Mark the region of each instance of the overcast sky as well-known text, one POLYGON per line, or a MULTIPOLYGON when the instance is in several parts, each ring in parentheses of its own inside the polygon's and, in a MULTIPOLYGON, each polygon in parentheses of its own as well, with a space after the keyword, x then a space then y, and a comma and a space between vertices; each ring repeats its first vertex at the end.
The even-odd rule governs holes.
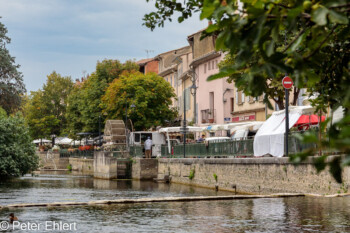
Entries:
POLYGON ((105 59, 118 59, 122 61, 129 59, 138 59, 147 58, 146 50, 153 50, 148 56, 153 57, 157 54, 188 45, 186 37, 191 34, 205 27, 207 22, 199 20, 199 16, 195 15, 192 19, 179 24, 176 19, 171 23, 166 23, 164 28, 157 28, 154 32, 142 25, 143 16, 154 9, 153 2, 148 3, 144 0, 0 0, 0 21, 8 28, 8 35, 12 40, 8 47, 12 56, 16 57, 16 63, 21 65, 20 70, 23 74, 27 90, 31 92, 42 87, 47 75, 54 71, 66 76, 71 76, 73 80, 82 77, 84 72, 89 73, 93 72, 97 61, 105 59))

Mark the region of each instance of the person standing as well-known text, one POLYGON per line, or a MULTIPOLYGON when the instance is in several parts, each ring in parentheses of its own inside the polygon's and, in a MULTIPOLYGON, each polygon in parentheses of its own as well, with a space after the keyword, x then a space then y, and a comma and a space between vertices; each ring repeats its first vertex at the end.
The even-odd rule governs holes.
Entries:
POLYGON ((151 154, 152 150, 151 151, 152 147, 152 141, 149 136, 148 138, 147 136, 147 139, 144 144, 145 151, 145 155, 146 159, 149 158, 151 158, 151 154))

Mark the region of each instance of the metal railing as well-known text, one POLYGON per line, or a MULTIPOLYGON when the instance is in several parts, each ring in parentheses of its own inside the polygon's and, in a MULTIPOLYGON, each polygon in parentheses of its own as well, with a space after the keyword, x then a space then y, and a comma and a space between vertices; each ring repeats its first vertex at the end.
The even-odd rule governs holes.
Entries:
POLYGON ((69 151, 66 149, 62 149, 58 152, 60 153, 60 158, 70 158, 68 157, 77 158, 93 158, 94 156, 94 151, 90 150, 83 151, 77 150, 73 151, 69 151))
POLYGON ((203 123, 216 123, 216 109, 204 109, 206 110, 201 110, 202 122, 203 123))
MULTIPOLYGON (((253 148, 253 139, 244 140, 223 142, 210 142, 207 144, 202 143, 190 144, 186 144, 186 154, 190 157, 214 157, 218 156, 222 157, 235 156, 235 157, 242 156, 253 156, 254 153, 253 148)), ((183 145, 182 144, 171 147, 171 153, 169 153, 168 146, 164 145, 161 150, 162 156, 167 157, 183 157, 183 145)))
MULTIPOLYGON (((246 139, 244 140, 238 140, 223 142, 216 142, 200 143, 186 144, 186 157, 196 157, 200 158, 209 157, 250 157, 254 156, 254 149, 253 147, 254 139, 246 139)), ((290 154, 294 154, 299 153, 306 149, 312 148, 316 148, 316 145, 312 143, 304 144, 300 142, 297 138, 291 135, 288 140, 289 150, 290 154)), ((171 147, 170 154, 167 145, 161 145, 161 156, 163 157, 176 158, 183 157, 183 144, 179 144, 171 147)), ((94 151, 76 151, 60 150, 60 158, 69 157, 77 157, 79 158, 84 157, 89 158, 93 158, 94 151)), ((129 148, 129 155, 132 157, 143 157, 143 147, 139 145, 131 145, 129 148)), ((126 157, 124 153, 120 151, 113 151, 113 157, 117 157, 121 158, 126 157)))
POLYGON ((131 157, 143 157, 143 151, 142 146, 138 145, 133 145, 129 146, 129 153, 131 157))

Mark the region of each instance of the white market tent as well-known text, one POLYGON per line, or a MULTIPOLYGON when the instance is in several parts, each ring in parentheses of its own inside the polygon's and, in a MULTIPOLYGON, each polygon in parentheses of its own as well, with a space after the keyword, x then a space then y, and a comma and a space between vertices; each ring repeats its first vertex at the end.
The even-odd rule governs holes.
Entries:
MULTIPOLYGON (((284 153, 284 146, 285 124, 285 110, 281 110, 273 113, 269 119, 261 126, 254 138, 254 156, 261 156, 269 154, 275 157, 282 157, 284 153)), ((289 106, 289 128, 293 127, 300 117, 302 115, 312 114, 316 111, 313 107, 309 106, 289 106)))
POLYGON ((35 139, 37 140, 33 140, 32 143, 37 144, 42 143, 40 142, 45 143, 51 143, 51 140, 43 139, 35 139))
POLYGON ((344 117, 344 109, 343 107, 339 107, 334 111, 332 113, 332 124, 336 123, 343 119, 344 117))
MULTIPOLYGON (((180 128, 182 127, 166 127, 168 128, 163 128, 159 129, 158 133, 177 133, 181 132, 180 128)), ((188 132, 201 132, 207 127, 201 127, 187 126, 188 130, 188 132)))
POLYGON ((244 122, 246 123, 242 125, 238 125, 232 128, 231 129, 231 135, 234 131, 233 139, 242 139, 247 138, 249 130, 256 131, 265 123, 261 121, 254 121, 252 122, 244 122))
POLYGON ((72 142, 74 140, 67 137, 62 137, 64 138, 59 138, 61 139, 57 140, 55 144, 60 145, 70 145, 72 142))

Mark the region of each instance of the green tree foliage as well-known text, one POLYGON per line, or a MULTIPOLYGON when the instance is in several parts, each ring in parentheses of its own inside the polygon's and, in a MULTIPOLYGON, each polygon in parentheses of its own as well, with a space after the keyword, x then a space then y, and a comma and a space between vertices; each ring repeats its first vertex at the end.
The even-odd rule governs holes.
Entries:
POLYGON ((22 116, 18 114, 15 116, 11 116, 7 117, 3 109, 2 111, 0 107, 0 179, 11 177, 15 177, 23 175, 38 168, 39 159, 35 152, 34 144, 32 144, 30 135, 29 134, 29 130, 22 116))
POLYGON ((125 119, 126 107, 128 119, 131 119, 136 130, 145 130, 150 128, 150 127, 162 125, 167 121, 173 120, 177 114, 175 110, 169 108, 172 102, 172 98, 176 97, 173 88, 161 77, 153 73, 150 73, 145 75, 139 72, 128 72, 121 75, 119 79, 115 79, 109 86, 106 91, 106 93, 102 98, 102 103, 103 111, 107 114, 109 119, 125 119), (135 105, 134 109, 130 105, 135 105))
MULTIPOLYGON (((331 167, 332 173, 337 180, 341 181, 340 168, 350 164, 350 118, 349 120, 350 110, 349 44, 350 31, 349 22, 350 3, 345 0, 316 0, 312 1, 294 0, 274 0, 270 1, 262 0, 241 0, 242 6, 235 0, 195 0, 189 1, 155 0, 156 11, 146 14, 144 20, 147 27, 153 29, 157 26, 163 26, 166 20, 170 20, 175 12, 180 13, 178 20, 180 22, 191 16, 191 12, 200 11, 200 19, 206 19, 214 22, 204 31, 203 36, 216 36, 216 49, 227 52, 232 60, 221 67, 219 74, 211 76, 208 80, 225 77, 231 77, 238 86, 242 88, 247 95, 258 96, 267 91, 270 87, 266 81, 267 77, 272 82, 279 82, 286 73, 293 79, 296 87, 300 88, 307 87, 311 94, 320 93, 314 102, 317 108, 325 108, 329 103, 333 111, 339 104, 345 108, 345 118, 331 127, 327 132, 328 148, 340 150, 346 154, 344 159, 329 163, 331 167)), ((312 139, 320 143, 315 134, 312 139)), ((327 166, 319 166, 323 169, 327 166)), ((307 137, 306 142, 311 140, 307 137)), ((307 155, 314 153, 310 151, 307 155)))
POLYGON ((62 77, 59 73, 54 72, 47 76, 47 82, 43 85, 43 89, 31 93, 27 100, 24 110, 26 120, 30 128, 31 134, 33 138, 39 138, 48 137, 52 134, 61 135, 67 127, 66 108, 67 110, 68 97, 74 86, 70 77, 62 77))
POLYGON ((70 120, 68 129, 70 137, 75 137, 77 132, 98 132, 99 128, 99 118, 100 116, 103 124, 106 116, 102 115, 101 103, 101 99, 104 94, 106 89, 111 82, 119 77, 122 73, 126 71, 139 70, 139 66, 133 61, 126 61, 124 64, 117 60, 103 60, 102 62, 98 62, 96 66, 96 71, 94 72, 84 80, 82 84, 76 86, 72 94, 69 98, 69 104, 67 114, 70 120))
POLYGON ((82 118, 83 100, 83 95, 82 97, 83 92, 81 89, 82 84, 78 83, 80 84, 75 84, 69 96, 68 97, 68 102, 66 114, 66 118, 68 119, 66 131, 69 137, 72 138, 77 139, 77 133, 82 132, 83 132, 84 123, 82 118))
POLYGON ((6 47, 10 42, 10 38, 6 35, 8 31, 4 25, 0 21, 0 105, 7 113, 12 113, 16 111, 20 105, 21 99, 21 95, 26 91, 24 86, 22 74, 18 71, 19 65, 15 64, 15 58, 10 55, 9 51, 6 47))

